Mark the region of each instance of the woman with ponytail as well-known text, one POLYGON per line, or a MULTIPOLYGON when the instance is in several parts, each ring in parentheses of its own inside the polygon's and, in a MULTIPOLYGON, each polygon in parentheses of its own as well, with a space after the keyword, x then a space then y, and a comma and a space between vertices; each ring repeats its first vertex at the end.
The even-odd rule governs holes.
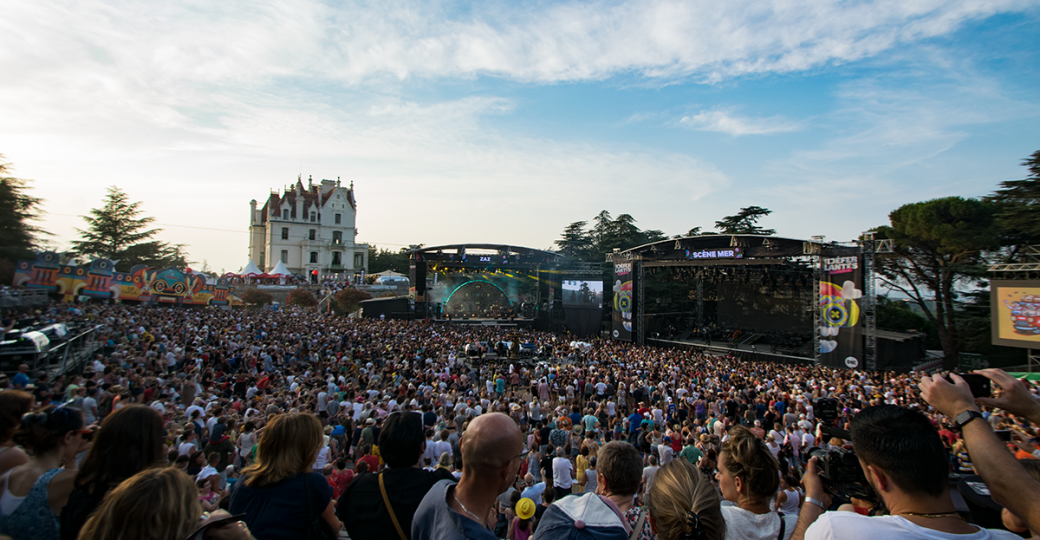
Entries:
POLYGON ((726 526, 725 540, 788 540, 793 533, 798 518, 797 514, 785 515, 771 510, 771 501, 779 491, 779 463, 767 446, 746 427, 737 425, 729 429, 729 440, 724 443, 720 451, 717 478, 724 498, 736 505, 721 507, 726 526))
POLYGON ((659 540, 723 540, 724 536, 725 526, 717 494, 710 481, 694 466, 684 459, 676 459, 660 469, 656 473, 650 492, 648 507, 651 528, 659 540))

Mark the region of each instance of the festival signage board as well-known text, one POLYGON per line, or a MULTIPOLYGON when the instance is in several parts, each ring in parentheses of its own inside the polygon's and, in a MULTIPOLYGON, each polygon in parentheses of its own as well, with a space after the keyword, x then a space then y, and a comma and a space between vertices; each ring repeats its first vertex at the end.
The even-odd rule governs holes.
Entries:
POLYGON ((820 335, 820 363, 831 367, 856 368, 862 365, 864 352, 864 316, 862 312, 863 290, 862 256, 845 253, 829 253, 825 248, 820 259, 822 277, 820 281, 820 296, 818 308, 820 312, 820 325, 817 330, 820 335))
POLYGON ((634 317, 634 281, 633 264, 630 260, 622 262, 615 262, 613 272, 614 280, 613 293, 612 330, 611 334, 613 339, 624 341, 632 341, 634 317))

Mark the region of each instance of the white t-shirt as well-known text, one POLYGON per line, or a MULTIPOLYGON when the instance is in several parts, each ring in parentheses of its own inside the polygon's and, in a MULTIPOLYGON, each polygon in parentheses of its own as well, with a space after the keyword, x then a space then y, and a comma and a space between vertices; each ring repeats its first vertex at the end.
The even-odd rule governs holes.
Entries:
POLYGON ((656 474, 660 467, 656 466, 648 466, 643 469, 642 475, 642 479, 644 482, 644 493, 649 493, 650 489, 651 489, 653 480, 656 474))
POLYGON ((97 418, 95 414, 97 410, 97 403, 95 398, 87 396, 83 401, 83 409, 84 425, 90 425, 96 422, 97 418))
MULTIPOLYGON (((781 520, 778 514, 774 512, 763 514, 756 514, 738 507, 723 505, 721 511, 726 525, 725 540, 775 540, 779 537, 781 520)), ((798 514, 785 514, 783 518, 785 523, 784 540, 790 539, 797 524, 798 514)), ((870 538, 876 540, 877 535, 871 533, 870 538)))
MULTIPOLYGON (((840 539, 845 540, 875 540, 882 537, 888 540, 911 539, 960 540, 1019 539, 1018 535, 1002 530, 980 529, 972 534, 949 534, 921 527, 899 516, 878 516, 872 517, 862 516, 853 512, 824 512, 808 529, 805 536, 806 540, 840 539)), ((727 528, 727 538, 729 538, 730 521, 725 513, 727 528)))
POLYGON ((552 462, 553 476, 553 486, 568 489, 572 486, 573 481, 572 476, 573 467, 568 459, 560 457, 555 457, 552 462))
POLYGON ((674 452, 670 444, 666 443, 667 444, 661 444, 658 449, 660 457, 660 462, 662 467, 666 465, 672 461, 674 454, 674 452))

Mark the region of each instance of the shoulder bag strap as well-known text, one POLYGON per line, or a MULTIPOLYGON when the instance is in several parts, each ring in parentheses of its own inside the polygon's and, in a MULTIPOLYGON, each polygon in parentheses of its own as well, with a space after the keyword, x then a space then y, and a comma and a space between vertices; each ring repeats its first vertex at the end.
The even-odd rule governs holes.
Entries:
POLYGON ((638 540, 640 536, 643 529, 646 516, 647 512, 645 508, 640 510, 639 517, 638 521, 634 527, 629 540, 638 540))
POLYGON ((777 512, 780 519, 780 527, 779 531, 778 540, 784 540, 785 535, 786 523, 783 512, 777 512))
POLYGON ((384 473, 378 474, 379 480, 379 485, 382 497, 395 528, 401 540, 409 540, 408 536, 404 532, 397 518, 388 498, 387 492, 385 488, 384 479, 384 473))

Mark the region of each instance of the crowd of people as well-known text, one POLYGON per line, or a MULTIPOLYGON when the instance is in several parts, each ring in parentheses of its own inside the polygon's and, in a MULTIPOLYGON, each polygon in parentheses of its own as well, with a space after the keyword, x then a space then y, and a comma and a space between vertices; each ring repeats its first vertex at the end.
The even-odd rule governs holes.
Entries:
POLYGON ((58 304, 32 315, 40 324, 80 321, 101 325, 104 347, 81 371, 52 378, 24 367, 0 385, 0 535, 22 539, 221 539, 382 538, 417 539, 500 538, 515 540, 581 535, 671 540, 714 539, 865 538, 879 533, 916 538, 1004 538, 1010 533, 973 526, 955 507, 948 486, 950 471, 978 473, 1004 511, 1004 529, 1033 534, 1040 530, 1039 405, 1036 390, 996 369, 980 372, 994 381, 998 397, 974 399, 960 379, 744 361, 731 357, 596 339, 573 350, 567 337, 522 329, 522 340, 553 356, 522 363, 485 362, 465 354, 467 345, 508 339, 503 328, 442 323, 346 318, 307 310, 253 311, 86 304, 72 308, 58 304), (860 491, 852 493, 830 468, 832 457, 851 456, 860 491), (1007 430, 1010 441, 997 439, 993 430, 1007 430))

